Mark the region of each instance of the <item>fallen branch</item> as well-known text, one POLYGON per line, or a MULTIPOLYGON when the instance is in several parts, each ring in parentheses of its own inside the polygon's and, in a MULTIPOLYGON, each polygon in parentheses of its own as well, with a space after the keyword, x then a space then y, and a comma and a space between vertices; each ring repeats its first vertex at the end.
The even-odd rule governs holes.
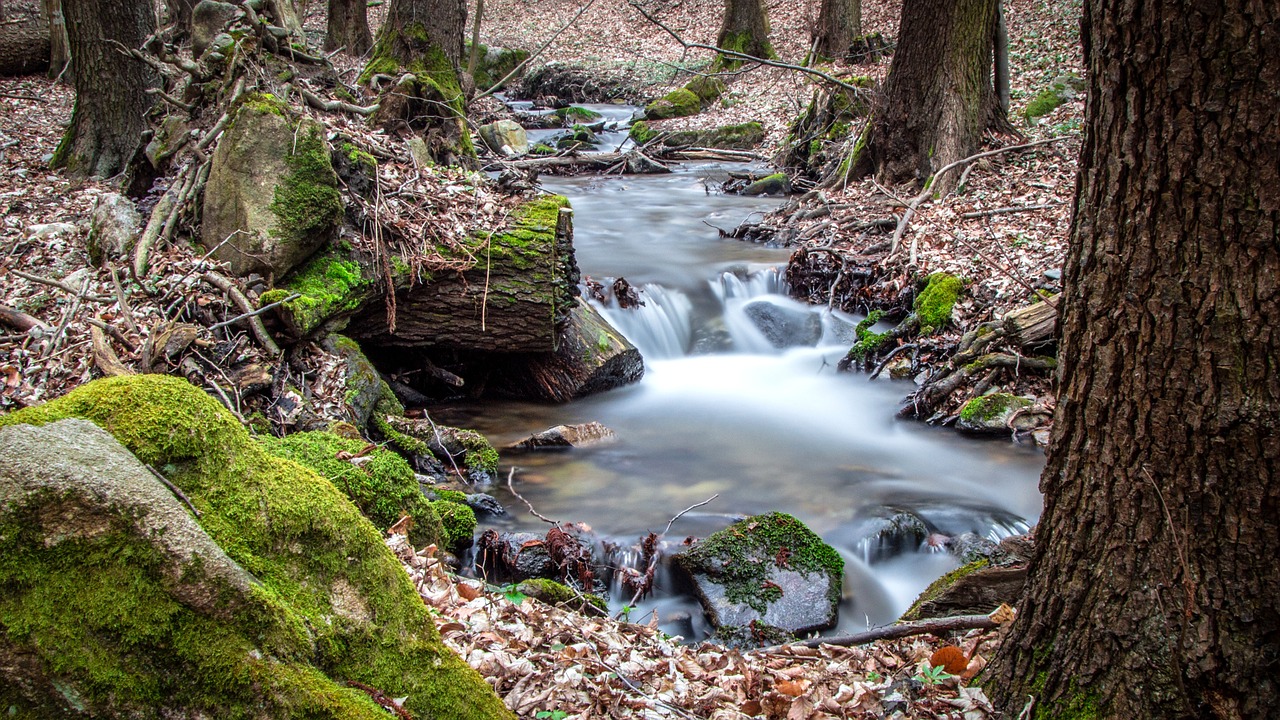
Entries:
POLYGON ((536 517, 552 525, 558 525, 557 521, 547 518, 536 511, 531 503, 515 490, 513 484, 513 479, 516 468, 512 467, 510 470, 507 481, 507 486, 510 492, 524 503, 528 508, 530 513, 536 517))
POLYGON ((301 294, 294 293, 283 299, 265 305, 251 312, 247 312, 227 320, 209 326, 209 330, 213 331, 238 322, 244 320, 261 315, 274 308, 283 304, 301 297, 301 294))
POLYGON ((891 352, 887 354, 879 364, 869 376, 868 380, 875 380, 881 373, 896 356, 908 350, 913 350, 918 346, 914 343, 908 343, 896 347, 891 352))
POLYGON ((97 324, 92 324, 90 328, 92 343, 92 356, 95 364, 105 376, 110 377, 129 375, 135 374, 133 370, 124 365, 106 339, 106 335, 97 324))
POLYGON ((924 634, 933 634, 976 629, 994 629, 1000 627, 1001 623, 997 619, 993 619, 993 615, 970 615, 931 619, 898 624, 845 636, 818 638, 766 648, 761 652, 775 652, 792 647, 818 648, 824 645, 840 646, 845 647, 867 644, 882 640, 890 640, 924 634))
MULTIPOLYGON (((21 278, 34 282, 57 288, 73 295, 80 295, 84 291, 73 287, 65 282, 28 273, 7 267, 5 270, 21 278)), ((95 302, 110 302, 115 298, 97 295, 84 294, 85 299, 95 302)))
POLYGON ((1056 207, 1060 203, 1047 203, 1045 204, 1023 206, 1012 206, 997 208, 989 210, 963 213, 959 216, 963 219, 977 219, 992 216, 1017 213, 1035 211, 1056 207))
POLYGON ((201 278, 210 284, 226 293, 231 299, 247 316, 252 332, 259 343, 269 355, 276 356, 281 355, 281 350, 264 326, 259 316, 253 314, 256 309, 248 299, 231 280, 215 272, 210 271, 202 274, 201 278))
POLYGON ((300 85, 292 85, 286 87, 297 91, 312 108, 330 112, 347 112, 367 117, 372 115, 381 107, 378 103, 368 106, 360 106, 338 100, 327 101, 300 85))
POLYGON ((6 305, 0 304, 0 322, 21 332, 27 333, 36 329, 43 331, 53 330, 51 326, 28 314, 6 305))

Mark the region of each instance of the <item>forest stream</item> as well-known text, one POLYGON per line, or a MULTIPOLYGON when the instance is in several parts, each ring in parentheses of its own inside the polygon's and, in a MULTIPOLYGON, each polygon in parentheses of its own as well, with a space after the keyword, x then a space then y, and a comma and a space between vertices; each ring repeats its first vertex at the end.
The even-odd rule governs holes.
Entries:
MULTIPOLYGON (((681 166, 669 175, 543 177, 544 189, 568 196, 574 209, 576 255, 582 274, 608 287, 620 276, 638 290, 643 307, 596 306, 639 348, 646 360, 645 377, 636 385, 561 406, 511 402, 457 405, 431 411, 444 422, 479 429, 500 448, 553 425, 599 421, 618 433, 616 442, 575 450, 505 455, 501 477, 492 490, 512 513, 497 529, 545 532, 547 526, 506 490, 506 475, 514 465, 516 490, 541 514, 561 522, 584 522, 602 537, 629 549, 648 531, 660 533, 678 512, 718 494, 715 500, 680 517, 664 541, 669 550, 690 535, 702 537, 745 515, 781 510, 798 517, 846 557, 845 592, 836 633, 892 623, 931 581, 961 564, 958 559, 904 528, 902 512, 919 518, 930 534, 956 536, 970 531, 994 540, 1026 530, 1042 510, 1037 480, 1044 461, 1041 449, 963 437, 950 430, 893 420, 909 381, 869 380, 862 374, 838 374, 834 367, 849 345, 856 317, 791 301, 780 278, 790 251, 722 238, 715 228, 732 229, 753 213, 768 212, 779 199, 718 194, 715 189, 731 167, 700 163, 681 166)), ((696 641, 708 633, 695 599, 674 591, 675 578, 661 573, 653 596, 628 612, 634 622, 656 610, 664 630, 696 641)), ((630 600, 615 589, 610 600, 615 614, 630 600)), ((635 562, 624 549, 613 562, 635 562)))

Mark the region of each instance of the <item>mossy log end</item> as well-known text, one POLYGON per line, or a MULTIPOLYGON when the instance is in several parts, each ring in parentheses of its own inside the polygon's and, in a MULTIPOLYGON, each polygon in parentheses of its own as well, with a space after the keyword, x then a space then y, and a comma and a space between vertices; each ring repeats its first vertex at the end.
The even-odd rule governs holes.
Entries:
POLYGON ((394 332, 383 307, 368 308, 347 329, 350 336, 382 346, 440 346, 458 349, 503 352, 550 352, 556 349, 560 333, 577 302, 579 273, 573 251, 571 213, 563 196, 546 196, 521 207, 511 228, 478 239, 472 251, 477 263, 466 272, 437 272, 431 282, 400 293, 397 298, 394 332))

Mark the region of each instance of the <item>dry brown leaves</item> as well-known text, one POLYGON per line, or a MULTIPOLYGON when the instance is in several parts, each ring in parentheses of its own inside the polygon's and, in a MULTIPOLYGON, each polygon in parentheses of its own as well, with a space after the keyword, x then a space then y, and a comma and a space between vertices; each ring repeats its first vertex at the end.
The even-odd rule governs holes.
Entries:
MULTIPOLYGON (((818 649, 792 647, 771 651, 738 651, 707 643, 691 647, 656 630, 656 621, 643 625, 586 617, 525 598, 518 603, 474 580, 461 579, 447 573, 430 548, 415 553, 402 536, 392 535, 388 541, 434 614, 444 641, 485 678, 519 717, 532 718, 540 711, 564 711, 568 718, 696 718, 721 719, 751 717, 793 720, 884 717, 898 711, 908 718, 963 718, 977 720, 993 716, 981 690, 961 686, 955 677, 932 685, 914 679, 942 641, 928 637, 850 648, 825 645, 818 649)), ((965 645, 988 653, 995 647, 994 633, 974 633, 964 638, 965 645)))

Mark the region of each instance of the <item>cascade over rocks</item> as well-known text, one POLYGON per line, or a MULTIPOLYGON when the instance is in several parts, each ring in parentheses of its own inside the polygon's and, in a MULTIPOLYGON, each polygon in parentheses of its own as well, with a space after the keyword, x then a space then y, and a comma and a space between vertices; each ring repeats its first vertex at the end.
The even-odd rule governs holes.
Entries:
POLYGON ((807 308, 785 303, 775 299, 766 297, 750 301, 743 306, 743 311, 771 344, 777 348, 815 345, 822 336, 822 320, 807 308))

